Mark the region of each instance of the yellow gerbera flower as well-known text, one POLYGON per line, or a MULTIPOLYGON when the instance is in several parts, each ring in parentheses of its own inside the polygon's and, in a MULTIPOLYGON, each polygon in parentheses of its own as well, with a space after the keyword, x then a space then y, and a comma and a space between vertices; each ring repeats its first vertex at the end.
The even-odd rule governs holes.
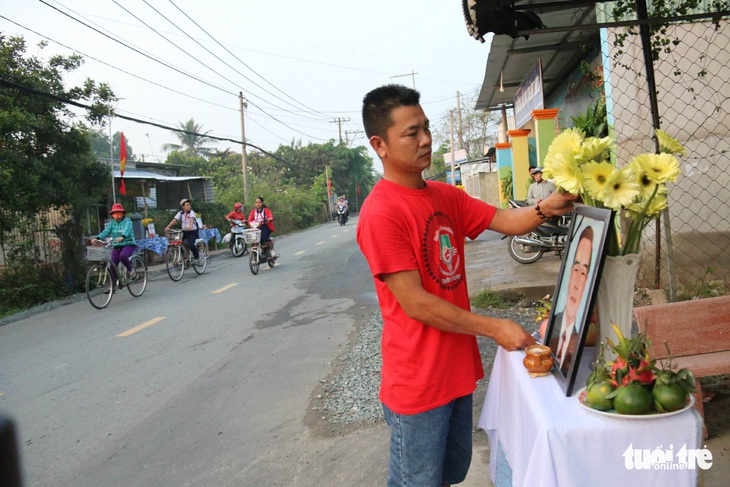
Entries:
POLYGON ((590 197, 595 200, 604 188, 611 174, 619 170, 609 162, 601 162, 591 161, 582 166, 581 167, 583 178, 583 187, 590 197))
POLYGON ((679 161, 672 155, 665 152, 660 154, 645 154, 637 157, 640 161, 649 179, 656 183, 660 183, 675 182, 680 172, 679 161))
POLYGON ((560 154, 570 155, 573 156, 579 153, 583 141, 584 135, 579 129, 572 128, 564 131, 556 137, 549 146, 546 158, 553 155, 560 154))
POLYGON ((585 139, 581 147, 580 152, 577 157, 580 163, 591 161, 602 161, 606 159, 606 151, 610 148, 614 141, 609 137, 601 138, 591 137, 585 139))
POLYGON ((570 193, 576 195, 583 191, 582 182, 583 178, 581 169, 573 157, 567 156, 564 154, 558 154, 554 156, 550 175, 556 187, 561 188, 570 193))
POLYGON ((602 201, 606 207, 619 211, 622 206, 626 206, 631 205, 640 192, 639 184, 636 179, 636 176, 630 167, 626 166, 613 172, 609 178, 604 188, 599 194, 598 199, 602 201))
POLYGON ((642 199, 626 207, 632 218, 636 218, 645 212, 645 218, 655 218, 668 206, 666 189, 661 185, 659 190, 649 204, 648 199, 642 199))
POLYGON ((652 195, 657 184, 656 182, 649 178, 648 171, 651 166, 650 159, 653 154, 642 154, 631 159, 628 164, 634 172, 640 185, 641 192, 639 198, 646 201, 652 195))
POLYGON ((660 152, 664 153, 685 155, 686 151, 684 147, 675 139, 671 137, 663 131, 658 129, 655 131, 659 144, 660 152))

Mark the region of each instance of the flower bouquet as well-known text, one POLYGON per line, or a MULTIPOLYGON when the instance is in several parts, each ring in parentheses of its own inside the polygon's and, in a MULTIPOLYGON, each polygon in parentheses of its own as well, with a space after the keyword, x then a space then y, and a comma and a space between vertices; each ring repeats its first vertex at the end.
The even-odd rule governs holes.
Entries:
POLYGON ((625 255, 638 252, 643 231, 650 221, 658 217, 667 206, 667 183, 676 181, 679 174, 679 162, 673 154, 684 154, 684 149, 677 141, 660 130, 655 130, 660 149, 660 154, 647 153, 635 156, 620 169, 610 161, 610 153, 614 143, 610 137, 585 137, 582 131, 573 128, 566 130, 554 139, 545 157, 543 175, 554 182, 558 190, 580 196, 583 203, 591 206, 615 210, 628 220, 628 230, 623 240, 617 219, 615 219, 613 237, 608 243, 608 255, 625 255))
POLYGON ((608 363, 604 359, 604 354, 599 354, 594 366, 594 370, 588 378, 585 393, 580 400, 583 405, 599 411, 609 411, 621 415, 665 414, 681 410, 691 405, 690 394, 695 390, 695 378, 689 369, 674 370, 671 357, 666 365, 659 367, 649 355, 648 350, 650 343, 642 333, 630 339, 625 338, 617 326, 613 326, 618 338, 618 344, 608 340, 608 344, 617 357, 608 363))

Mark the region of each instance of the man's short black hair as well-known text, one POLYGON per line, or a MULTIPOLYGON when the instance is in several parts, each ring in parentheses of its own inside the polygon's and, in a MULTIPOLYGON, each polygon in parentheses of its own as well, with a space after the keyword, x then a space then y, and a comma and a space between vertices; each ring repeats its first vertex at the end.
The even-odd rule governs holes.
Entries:
POLYGON ((413 106, 419 104, 420 97, 420 93, 415 90, 401 85, 393 84, 389 84, 375 89, 366 94, 363 100, 362 116, 365 132, 368 138, 377 135, 385 139, 387 130, 393 123, 391 115, 392 110, 401 106, 413 106))

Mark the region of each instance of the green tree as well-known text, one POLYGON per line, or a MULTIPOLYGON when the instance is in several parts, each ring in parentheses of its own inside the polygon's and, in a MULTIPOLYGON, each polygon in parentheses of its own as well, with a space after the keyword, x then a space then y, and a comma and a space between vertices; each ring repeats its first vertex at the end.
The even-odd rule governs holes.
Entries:
POLYGON ((31 220, 42 211, 55 207, 64 211, 68 219, 58 231, 63 239, 62 263, 67 273, 66 282, 71 283, 84 272, 79 244, 81 237, 81 220, 86 207, 101 200, 110 182, 110 175, 105 166, 98 161, 91 150, 87 126, 77 119, 60 99, 73 100, 90 106, 85 115, 87 122, 97 126, 101 124, 109 103, 115 99, 113 91, 105 84, 100 84, 88 79, 81 86, 66 88, 63 79, 64 75, 77 69, 83 62, 80 56, 52 56, 46 61, 26 54, 26 44, 22 37, 0 35, 0 175, 0 231, 6 231, 17 227, 20 222, 31 220), (38 93, 49 93, 57 98, 53 98, 38 93))
POLYGON ((202 157, 207 156, 214 150, 206 144, 215 143, 214 139, 205 136, 211 131, 203 131, 203 126, 198 124, 192 118, 185 122, 180 122, 177 127, 185 132, 173 132, 177 138, 179 143, 166 143, 161 148, 166 151, 179 151, 184 152, 190 155, 196 155, 202 157))
MULTIPOLYGON (((108 135, 104 130, 98 129, 93 129, 89 131, 89 138, 92 150, 97 158, 108 163, 110 155, 109 139, 108 135)), ((120 132, 113 133, 113 152, 112 159, 115 163, 120 161, 120 132)), ((127 137, 125 135, 125 141, 127 161, 135 161, 137 159, 127 137)))

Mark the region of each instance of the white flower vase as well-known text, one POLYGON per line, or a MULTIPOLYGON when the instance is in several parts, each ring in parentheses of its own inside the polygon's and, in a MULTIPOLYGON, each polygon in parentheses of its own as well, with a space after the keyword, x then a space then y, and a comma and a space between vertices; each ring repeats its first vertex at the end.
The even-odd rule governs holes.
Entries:
MULTIPOLYGON (((595 306, 599 335, 599 344, 610 338, 614 343, 618 342, 612 324, 616 324, 624 336, 630 337, 632 328, 633 296, 639 262, 639 254, 630 254, 623 256, 606 256, 597 295, 595 306)), ((609 348, 604 355, 606 361, 614 360, 615 356, 609 348)))

